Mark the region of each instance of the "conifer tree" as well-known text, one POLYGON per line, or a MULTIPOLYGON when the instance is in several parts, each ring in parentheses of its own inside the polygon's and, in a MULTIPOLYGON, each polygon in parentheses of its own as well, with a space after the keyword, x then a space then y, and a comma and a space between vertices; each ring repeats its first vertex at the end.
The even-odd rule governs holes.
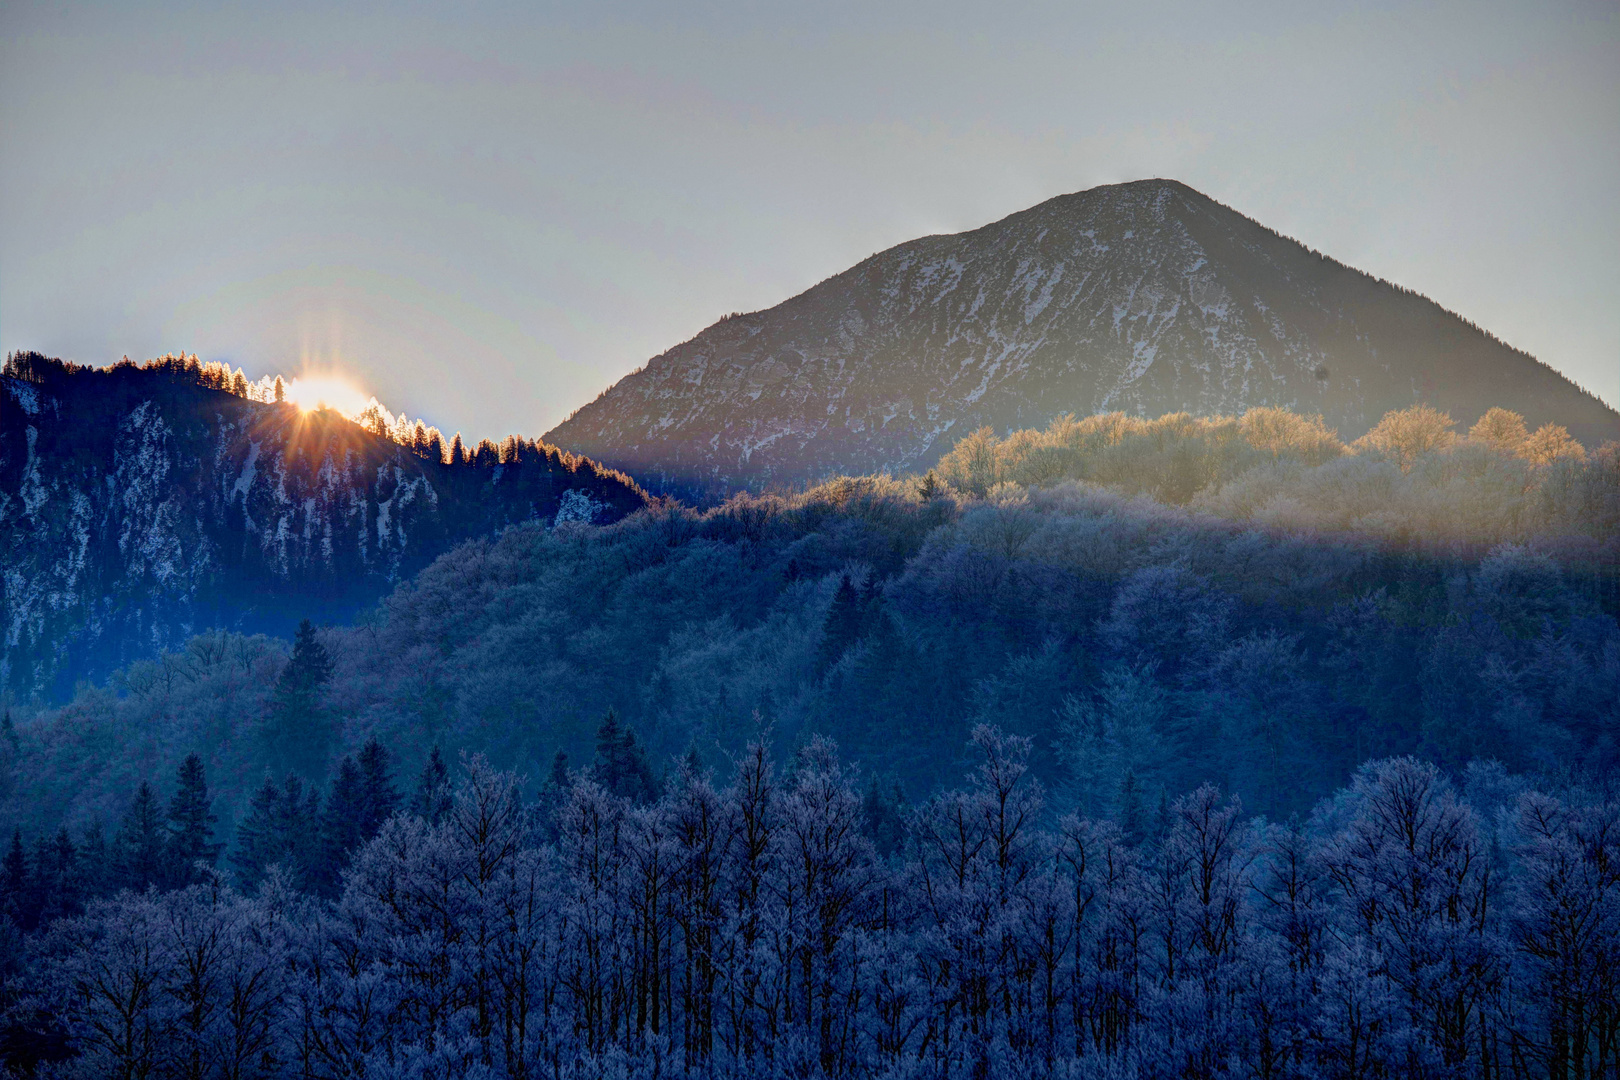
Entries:
POLYGON ((309 887, 315 868, 320 820, 320 799, 313 786, 307 790, 298 775, 289 773, 280 787, 267 776, 250 801, 249 812, 236 829, 237 847, 230 857, 241 889, 250 892, 258 888, 271 866, 280 865, 296 886, 309 887))
POLYGON ((9 705, 5 710, 3 716, 0 720, 0 736, 9 744, 13 751, 18 750, 20 741, 12 717, 9 705))
POLYGON ((278 862, 283 851, 281 789, 267 776, 251 798, 248 813, 236 828, 236 846, 229 859, 236 869, 238 882, 243 892, 253 892, 263 879, 268 867, 278 862))
POLYGON ((192 752, 180 765, 177 777, 178 785, 168 810, 169 827, 166 845, 168 857, 169 883, 174 887, 183 887, 199 879, 198 862, 212 867, 217 861, 221 845, 213 843, 213 826, 217 819, 211 812, 205 774, 200 757, 192 752))
POLYGON ((12 840, 4 860, 0 864, 0 910, 22 929, 31 929, 31 922, 28 917, 31 886, 27 854, 19 830, 14 830, 12 840))
POLYGON ((53 839, 40 838, 35 844, 32 908, 40 925, 78 913, 81 900, 81 884, 78 872, 78 852, 64 826, 53 839))
POLYGON ((282 403, 285 399, 285 387, 282 378, 278 375, 275 380, 274 386, 273 397, 275 403, 282 403))
POLYGON ((904 841, 905 829, 901 811, 904 801, 900 786, 896 783, 886 793, 874 776, 862 803, 862 833, 870 840, 880 856, 887 858, 899 850, 904 841))
POLYGON ((370 818, 365 776, 353 756, 345 755, 340 761, 321 818, 320 848, 318 866, 313 876, 315 889, 323 895, 335 897, 341 890, 342 871, 347 867, 354 851, 370 837, 366 831, 370 818))
POLYGON ((357 761, 361 779, 361 809, 360 826, 361 842, 371 839, 400 806, 400 797, 388 774, 388 753, 373 736, 363 746, 357 761))
POLYGON ((447 769, 439 747, 435 744, 430 753, 429 758, 421 772, 409 808, 412 814, 421 818, 431 825, 439 825, 453 808, 447 769))
POLYGON ((114 840, 112 858, 116 887, 140 891, 161 881, 165 865, 164 821, 157 795, 148 782, 143 781, 137 789, 114 840))
POLYGON ((454 466, 466 464, 467 456, 460 431, 453 436, 449 452, 449 463, 454 466))
POLYGON ((823 671, 835 664, 859 638, 863 614, 863 606, 859 595, 847 574, 842 576, 824 625, 824 636, 818 654, 818 668, 823 671))
POLYGON ((77 894, 85 900, 103 896, 108 890, 113 871, 109 864, 107 843, 102 823, 96 818, 86 829, 78 846, 77 875, 77 894))
POLYGON ((326 757, 326 749, 330 733, 326 715, 321 703, 321 692, 332 675, 332 663, 325 649, 316 638, 314 627, 307 618, 300 623, 290 659, 275 686, 267 735, 272 757, 280 769, 298 771, 308 775, 318 772, 326 757))
POLYGON ((610 708, 597 732, 597 756, 593 778, 610 793, 642 803, 656 801, 662 786, 653 770, 644 750, 637 741, 633 729, 620 725, 615 711, 610 708))
MULTIPOLYGON (((1142 843, 1147 834, 1146 810, 1143 802, 1140 783, 1134 771, 1128 768, 1121 783, 1119 798, 1119 823, 1126 842, 1134 846, 1142 843)), ((1160 812, 1167 815, 1168 809, 1160 812)))

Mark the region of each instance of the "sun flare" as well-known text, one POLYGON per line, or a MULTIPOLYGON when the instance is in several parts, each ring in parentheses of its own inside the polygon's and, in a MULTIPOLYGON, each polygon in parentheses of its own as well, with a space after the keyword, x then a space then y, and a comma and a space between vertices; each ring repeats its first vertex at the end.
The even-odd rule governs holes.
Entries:
POLYGON ((351 419, 366 409, 371 399, 346 379, 335 375, 296 376, 286 388, 284 398, 306 412, 324 408, 330 408, 351 419))

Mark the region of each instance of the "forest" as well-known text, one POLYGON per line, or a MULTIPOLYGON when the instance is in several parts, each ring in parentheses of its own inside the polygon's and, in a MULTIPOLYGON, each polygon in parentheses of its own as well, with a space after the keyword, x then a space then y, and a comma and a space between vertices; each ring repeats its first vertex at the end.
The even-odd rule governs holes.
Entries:
POLYGON ((1495 408, 1467 428, 1423 405, 1393 413, 1350 445, 1315 418, 1262 408, 1237 418, 1066 416, 1040 431, 968 434, 927 476, 838 478, 798 491, 737 495, 706 509, 660 501, 609 526, 523 524, 452 550, 349 627, 302 627, 295 642, 213 631, 54 706, 13 701, 0 731, 0 820, 7 828, 6 1060, 38 1076, 1596 1076, 1620 1069, 1614 954, 1619 944, 1620 446, 1594 448, 1495 408))

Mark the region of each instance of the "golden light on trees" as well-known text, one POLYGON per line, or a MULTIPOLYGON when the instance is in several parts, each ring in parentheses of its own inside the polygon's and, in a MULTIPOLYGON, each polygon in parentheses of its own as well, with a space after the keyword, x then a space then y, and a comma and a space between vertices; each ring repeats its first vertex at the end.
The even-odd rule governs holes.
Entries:
POLYGON ((364 393, 346 379, 334 374, 297 376, 286 386, 285 399, 306 412, 328 407, 351 419, 361 414, 372 402, 371 396, 364 393))

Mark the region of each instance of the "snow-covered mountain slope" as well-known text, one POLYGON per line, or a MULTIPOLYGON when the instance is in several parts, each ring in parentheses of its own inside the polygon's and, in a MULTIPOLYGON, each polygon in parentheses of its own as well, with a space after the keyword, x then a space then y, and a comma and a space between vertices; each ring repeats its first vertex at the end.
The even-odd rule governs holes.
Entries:
POLYGON ((1589 445, 1620 436, 1620 416, 1555 372, 1418 295, 1333 262, 1174 181, 1154 180, 1104 187, 1057 198, 969 233, 921 238, 885 251, 771 309, 723 320, 617 383, 544 438, 631 472, 646 485, 716 489, 812 479, 831 473, 921 469, 939 458, 960 436, 984 424, 1004 429, 1042 425, 1061 412, 1232 413, 1263 404, 1322 414, 1348 439, 1360 435, 1387 411, 1427 399, 1467 424, 1497 403, 1523 413, 1531 424, 1560 422, 1589 445))
POLYGON ((515 463, 451 466, 423 457, 330 412, 304 414, 291 405, 263 404, 142 370, 75 369, 32 356, 35 378, 0 377, 0 690, 62 694, 81 678, 177 644, 211 626, 286 633, 301 618, 344 621, 458 542, 522 520, 612 520, 644 504, 643 494, 624 478, 566 453, 531 446, 515 463))

